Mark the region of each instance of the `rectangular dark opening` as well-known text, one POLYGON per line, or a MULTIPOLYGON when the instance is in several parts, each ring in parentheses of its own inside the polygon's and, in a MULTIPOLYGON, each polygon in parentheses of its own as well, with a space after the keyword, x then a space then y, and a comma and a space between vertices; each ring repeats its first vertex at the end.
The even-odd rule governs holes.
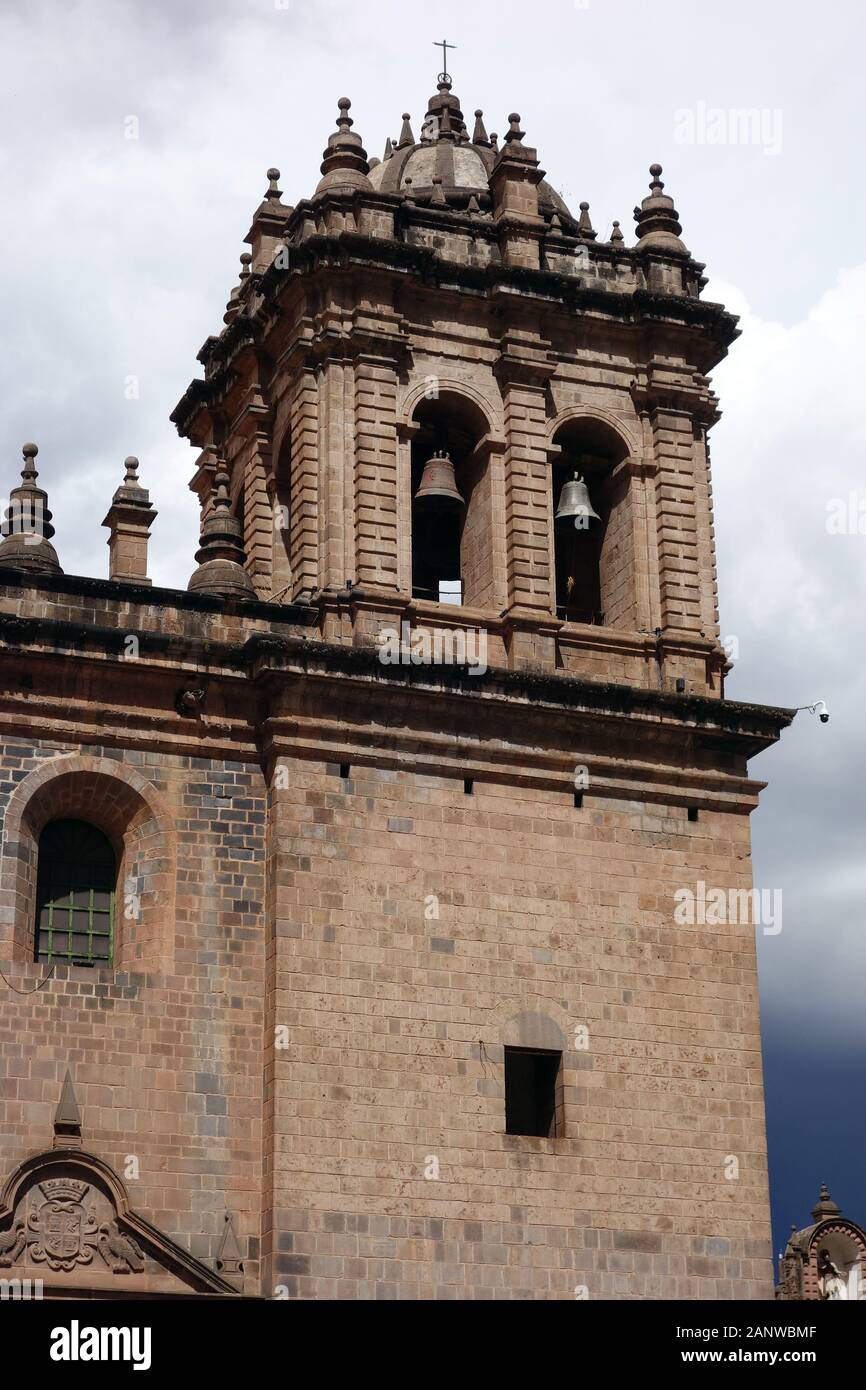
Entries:
POLYGON ((699 818, 699 808, 695 807, 688 807, 688 820, 691 822, 697 822, 699 818))
POLYGON ((464 792, 466 795, 470 795, 474 794, 474 783, 472 779, 468 778, 464 780, 464 792))
POLYGON ((557 1137, 557 1096, 562 1057, 562 1052, 523 1048, 505 1047, 505 1082, 506 1134, 546 1137, 557 1137))
POLYGON ((347 763, 340 763, 340 778, 344 780, 349 779, 351 772, 351 764, 347 763))
POLYGON ((581 809, 583 805, 583 792, 574 792, 574 805, 576 809, 581 809))

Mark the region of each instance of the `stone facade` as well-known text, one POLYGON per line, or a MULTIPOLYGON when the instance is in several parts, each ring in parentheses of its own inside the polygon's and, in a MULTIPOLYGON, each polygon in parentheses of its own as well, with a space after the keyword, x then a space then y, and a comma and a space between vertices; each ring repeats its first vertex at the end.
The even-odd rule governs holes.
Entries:
MULTIPOLYGON (((58 574, 46 532, 10 536, 0 548, 4 834, 0 886, 3 1094, 0 1134, 0 1267, 30 1278, 40 1246, 17 1232, 43 1220, 36 1178, 60 1193, 51 1217, 84 1250, 90 1230, 125 1233, 127 1259, 93 1237, 90 1258, 51 1276, 79 1288, 301 1298, 766 1298, 773 1291, 753 924, 681 925, 674 896, 699 882, 750 888, 749 819, 762 785, 749 778, 747 759, 776 741, 792 712, 726 701, 718 623, 707 432, 719 413, 706 376, 736 335, 735 319, 701 297, 703 267, 691 258, 657 170, 638 216, 637 246, 598 241, 584 204, 576 219, 552 190, 513 115, 501 150, 478 113, 472 138, 447 80, 441 80, 416 143, 408 119, 382 162, 368 160, 342 100, 314 198, 285 208, 274 170, 250 231, 239 284, 173 419, 199 451, 192 485, 202 501, 202 543, 188 593, 147 586, 147 533, 155 515, 132 460, 108 515, 112 578, 101 582, 58 574), (112 966, 34 961, 34 899, 42 828, 62 818, 91 822, 115 847, 119 884, 112 966), (447 451, 460 494, 458 605, 419 592, 419 473, 433 449, 447 451), (553 1134, 505 1133, 504 1056, 513 1047, 560 1055, 553 1134), (554 524, 559 484, 580 467, 599 517, 590 552, 554 524), (462 639, 470 632, 484 660, 413 661, 415 637, 462 639), (63 1110, 79 1117, 86 1157, 68 1148, 63 1110), (382 661, 385 635, 400 634, 396 664, 382 661), (91 1219, 80 1185, 99 1191, 91 1219)), ((19 492, 36 495, 32 453, 19 492)))

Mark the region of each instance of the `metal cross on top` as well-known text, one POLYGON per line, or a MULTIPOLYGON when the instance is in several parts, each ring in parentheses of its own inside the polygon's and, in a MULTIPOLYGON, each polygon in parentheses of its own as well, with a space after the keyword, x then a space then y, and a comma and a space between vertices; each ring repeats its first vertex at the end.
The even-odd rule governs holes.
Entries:
POLYGON ((443 48, 443 70, 438 79, 441 82, 450 82, 450 75, 447 70, 447 51, 450 47, 453 51, 457 45, 450 44, 444 41, 434 41, 434 46, 443 48))

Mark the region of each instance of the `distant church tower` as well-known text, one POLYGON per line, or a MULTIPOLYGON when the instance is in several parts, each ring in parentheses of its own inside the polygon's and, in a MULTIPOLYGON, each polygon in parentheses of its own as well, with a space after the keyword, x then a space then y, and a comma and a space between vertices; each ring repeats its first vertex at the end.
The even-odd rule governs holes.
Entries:
POLYGON ((842 1214, 840 1207, 832 1199, 826 1185, 822 1183, 818 1201, 812 1211, 812 1224, 799 1230, 792 1226, 785 1250, 780 1258, 776 1298, 788 1301, 821 1301, 866 1300, 866 1231, 842 1214))
MULTIPOLYGON (((63 576, 48 533, 30 548, 13 531, 0 549, 2 611, 29 688, 9 726, 11 768, 2 904, 6 973, 25 992, 10 995, 20 1031, 57 1062, 35 1105, 0 1132, 0 1178, 11 1172, 0 1220, 0 1265, 30 1270, 38 1256, 18 1216, 35 1179, 23 1161, 43 1144, 40 1175, 98 1185, 128 1246, 99 1267, 106 1286, 308 1298, 771 1298, 773 1284, 753 923, 706 902, 751 887, 749 820, 762 784, 750 779, 746 760, 775 742, 792 712, 726 701, 717 607, 708 431, 719 415, 708 377, 738 333, 734 316, 701 298, 703 266, 692 258, 657 164, 629 247, 618 222, 602 241, 583 202, 575 216, 552 188, 514 113, 501 140, 465 114, 444 73, 415 134, 408 114, 380 160, 368 158, 343 98, 313 197, 286 207, 275 168, 247 236, 239 282, 172 419, 198 452, 192 485, 202 504, 201 540, 187 593, 147 588, 146 542, 155 514, 132 459, 109 512, 110 581, 63 576), (77 851, 100 909, 63 935, 69 858, 77 851), (72 1052, 80 1060, 64 1104, 91 1157, 45 1139, 72 1052), (127 1154, 139 1157, 139 1176, 122 1183, 127 1154)), ((55 1277, 89 1286, 95 1265, 66 1261, 55 1277)), ((21 490, 44 499, 28 454, 21 490)))

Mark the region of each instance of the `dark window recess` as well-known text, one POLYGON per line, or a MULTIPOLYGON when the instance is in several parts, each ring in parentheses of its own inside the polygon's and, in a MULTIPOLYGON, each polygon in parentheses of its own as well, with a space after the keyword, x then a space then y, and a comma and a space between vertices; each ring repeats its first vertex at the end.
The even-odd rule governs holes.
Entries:
POLYGON ((561 1052, 505 1047, 505 1080, 506 1134, 546 1137, 557 1137, 557 1096, 562 1057, 561 1052))
POLYGON ((108 964, 112 962, 117 867, 112 846, 103 833, 89 823, 75 820, 55 820, 44 828, 39 840, 35 932, 35 959, 49 962, 59 959, 72 964, 108 964))
POLYGON ((474 784, 472 779, 466 778, 468 779, 464 779, 464 792, 466 795, 470 795, 474 794, 474 784))
POLYGON ((583 805, 583 792, 574 792, 574 805, 576 809, 581 809, 583 805))
POLYGON ((688 820, 691 822, 697 822, 699 818, 699 808, 695 807, 688 807, 688 820))
POLYGON ((351 774, 351 765, 348 763, 340 763, 340 779, 346 780, 350 778, 351 774))

